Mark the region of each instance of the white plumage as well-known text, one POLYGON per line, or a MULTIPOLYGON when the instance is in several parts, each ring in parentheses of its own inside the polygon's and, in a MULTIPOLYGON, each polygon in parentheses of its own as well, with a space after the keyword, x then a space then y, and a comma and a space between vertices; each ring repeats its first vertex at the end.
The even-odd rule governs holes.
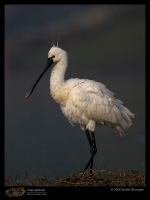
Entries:
POLYGON ((127 129, 132 123, 130 118, 135 116, 127 108, 123 106, 121 101, 115 98, 113 92, 107 89, 105 85, 95 81, 86 79, 76 79, 78 78, 70 79, 65 81, 64 78, 68 63, 68 57, 66 52, 60 48, 56 47, 52 47, 48 53, 48 57, 50 58, 54 55, 53 60, 54 66, 51 73, 50 80, 50 91, 51 95, 56 102, 60 104, 60 107, 63 113, 67 118, 71 124, 75 123, 79 124, 82 130, 88 130, 94 132, 96 125, 107 125, 115 129, 122 136, 126 135, 122 129, 127 129))
POLYGON ((30 96, 38 82, 49 67, 54 64, 50 77, 50 93, 54 100, 59 103, 63 114, 64 114, 72 125, 75 123, 80 125, 80 127, 86 134, 90 147, 90 151, 91 155, 84 169, 85 172, 89 166, 91 172, 92 169, 94 157, 97 151, 94 132, 97 125, 106 125, 111 127, 117 131, 123 137, 125 134, 123 130, 131 126, 132 124, 130 117, 134 117, 134 114, 130 112, 127 108, 123 106, 121 101, 115 98, 113 92, 107 89, 106 86, 98 82, 92 80, 73 78, 75 79, 64 80, 64 78, 68 63, 68 59, 67 52, 58 47, 53 46, 48 53, 48 59, 46 65, 46 67, 41 74, 29 91, 27 92, 25 97, 26 99, 30 96))

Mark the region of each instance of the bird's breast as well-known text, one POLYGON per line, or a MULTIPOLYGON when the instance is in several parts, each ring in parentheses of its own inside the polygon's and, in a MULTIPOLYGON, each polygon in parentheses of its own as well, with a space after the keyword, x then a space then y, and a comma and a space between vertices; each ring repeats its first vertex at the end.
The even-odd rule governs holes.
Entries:
POLYGON ((63 88, 59 87, 60 88, 52 88, 50 89, 50 93, 52 97, 57 103, 61 104, 65 104, 68 99, 69 99, 70 93, 68 89, 63 88))

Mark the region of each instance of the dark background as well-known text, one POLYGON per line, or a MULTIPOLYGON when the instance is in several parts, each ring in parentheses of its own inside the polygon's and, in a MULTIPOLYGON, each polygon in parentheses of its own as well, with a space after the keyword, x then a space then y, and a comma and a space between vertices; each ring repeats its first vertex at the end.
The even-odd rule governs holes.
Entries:
POLYGON ((49 83, 50 69, 44 76, 38 84, 34 92, 28 100, 24 99, 25 94, 44 68, 47 58, 47 54, 52 45, 52 39, 56 44, 59 37, 59 47, 65 50, 73 56, 76 60, 69 56, 69 63, 65 78, 88 78, 105 84, 107 88, 116 93, 115 97, 123 101, 124 105, 128 108, 135 114, 135 118, 132 120, 133 124, 126 132, 126 137, 122 138, 119 134, 107 127, 100 127, 96 129, 96 139, 98 152, 95 157, 93 170, 101 169, 109 169, 113 171, 121 170, 126 171, 133 169, 142 171, 145 167, 145 5, 5 5, 5 79, 5 142, 5 178, 9 178, 14 179, 18 173, 18 179, 22 179, 27 169, 29 176, 37 174, 40 176, 46 176, 50 178, 65 176, 71 173, 82 171, 90 154, 88 142, 84 132, 80 130, 78 125, 72 126, 62 114, 58 104, 51 97, 49 91, 49 83))

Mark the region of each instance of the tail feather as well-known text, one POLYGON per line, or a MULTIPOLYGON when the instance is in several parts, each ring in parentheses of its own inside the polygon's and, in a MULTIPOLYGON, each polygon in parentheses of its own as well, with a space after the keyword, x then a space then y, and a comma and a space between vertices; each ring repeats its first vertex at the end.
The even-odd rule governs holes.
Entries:
POLYGON ((125 134, 122 128, 121 127, 116 125, 117 126, 113 126, 114 129, 118 132, 119 132, 120 136, 123 136, 121 137, 125 136, 125 134))
POLYGON ((122 136, 125 136, 125 134, 123 130, 123 129, 125 130, 131 126, 132 125, 132 121, 131 121, 130 117, 134 117, 134 114, 130 112, 131 111, 122 105, 120 105, 119 108, 121 116, 122 116, 120 120, 119 119, 119 124, 121 125, 114 125, 114 129, 118 132, 120 132, 118 133, 122 136))
POLYGON ((122 115, 126 121, 129 126, 133 125, 132 124, 132 122, 128 115, 124 112, 122 112, 122 115))
POLYGON ((131 111, 127 108, 123 106, 122 107, 125 113, 129 116, 134 118, 134 114, 130 112, 131 111))

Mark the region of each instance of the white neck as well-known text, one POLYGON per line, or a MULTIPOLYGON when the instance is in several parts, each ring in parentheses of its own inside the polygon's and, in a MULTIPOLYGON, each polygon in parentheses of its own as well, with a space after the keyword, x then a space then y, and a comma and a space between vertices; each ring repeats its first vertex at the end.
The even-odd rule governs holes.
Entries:
POLYGON ((51 72, 50 79, 50 88, 56 86, 56 87, 61 86, 62 83, 63 85, 64 81, 65 73, 67 68, 67 64, 68 64, 67 60, 63 59, 65 60, 62 60, 56 63, 53 68, 51 72))
POLYGON ((67 91, 61 88, 64 87, 65 83, 64 79, 66 70, 67 68, 68 60, 65 58, 61 60, 55 64, 52 70, 50 77, 50 91, 51 95, 54 99, 55 101, 59 103, 64 103, 62 102, 66 101, 66 95, 67 91))

